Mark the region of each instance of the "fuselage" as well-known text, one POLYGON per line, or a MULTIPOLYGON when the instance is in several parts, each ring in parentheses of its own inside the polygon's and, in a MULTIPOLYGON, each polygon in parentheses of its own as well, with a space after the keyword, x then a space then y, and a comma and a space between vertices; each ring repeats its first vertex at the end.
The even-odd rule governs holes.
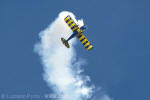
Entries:
POLYGON ((73 34, 66 40, 68 41, 76 36, 78 37, 79 35, 83 33, 83 32, 86 28, 83 26, 79 28, 78 26, 73 32, 73 34))

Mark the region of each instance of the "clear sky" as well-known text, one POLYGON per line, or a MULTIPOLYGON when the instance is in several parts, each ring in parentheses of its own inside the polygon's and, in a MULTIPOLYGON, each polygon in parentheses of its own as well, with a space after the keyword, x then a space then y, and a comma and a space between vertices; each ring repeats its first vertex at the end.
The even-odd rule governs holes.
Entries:
POLYGON ((0 93, 6 94, 29 93, 42 94, 51 92, 47 85, 42 76, 43 70, 39 56, 33 52, 34 44, 39 40, 38 35, 40 31, 44 29, 57 17, 59 12, 65 10, 73 12, 78 18, 83 18, 85 23, 88 27, 85 33, 86 37, 91 41, 95 48, 91 51, 87 52, 82 45, 78 41, 78 45, 76 47, 78 56, 87 60, 88 64, 84 66, 85 74, 88 74, 91 78, 92 82, 97 86, 101 86, 106 93, 115 100, 150 100, 150 77, 149 79, 150 73, 150 22, 150 1, 148 0, 0 0, 0 93))

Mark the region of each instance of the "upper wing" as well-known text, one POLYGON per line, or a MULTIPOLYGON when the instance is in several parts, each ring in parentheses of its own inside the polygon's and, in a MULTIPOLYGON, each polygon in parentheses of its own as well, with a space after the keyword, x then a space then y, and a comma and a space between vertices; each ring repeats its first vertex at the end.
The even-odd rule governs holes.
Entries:
POLYGON ((70 16, 69 15, 64 19, 65 21, 73 32, 78 29, 78 25, 76 25, 76 24, 70 16))
POLYGON ((93 47, 87 39, 83 34, 84 33, 81 33, 77 35, 78 38, 83 45, 86 49, 88 51, 92 49, 93 47))

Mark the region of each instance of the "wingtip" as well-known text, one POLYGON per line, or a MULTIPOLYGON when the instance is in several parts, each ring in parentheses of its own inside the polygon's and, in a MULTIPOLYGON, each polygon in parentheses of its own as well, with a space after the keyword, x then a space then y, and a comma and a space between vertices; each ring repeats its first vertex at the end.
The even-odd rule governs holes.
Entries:
POLYGON ((94 48, 91 44, 87 49, 87 51, 89 51, 93 49, 94 48))

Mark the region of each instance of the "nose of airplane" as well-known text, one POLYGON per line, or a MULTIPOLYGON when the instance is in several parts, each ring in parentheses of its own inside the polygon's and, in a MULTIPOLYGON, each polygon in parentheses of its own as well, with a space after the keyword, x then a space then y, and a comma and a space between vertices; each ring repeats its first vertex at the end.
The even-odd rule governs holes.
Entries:
POLYGON ((84 30, 88 28, 85 26, 83 26, 79 29, 84 30))

